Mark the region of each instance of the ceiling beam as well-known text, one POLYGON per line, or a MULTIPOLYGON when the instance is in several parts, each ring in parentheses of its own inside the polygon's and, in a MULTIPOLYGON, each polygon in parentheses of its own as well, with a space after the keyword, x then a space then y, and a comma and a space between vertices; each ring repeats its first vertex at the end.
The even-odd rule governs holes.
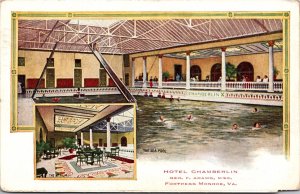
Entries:
POLYGON ((276 32, 278 33, 259 35, 254 35, 246 37, 240 38, 234 38, 226 40, 218 41, 214 41, 202 43, 192 44, 194 45, 181 46, 177 46, 172 48, 162 49, 144 52, 132 54, 129 57, 134 58, 146 56, 152 56, 160 54, 166 54, 183 52, 190 51, 202 50, 206 49, 217 48, 233 46, 253 43, 262 42, 273 40, 279 40, 283 38, 283 36, 282 32, 276 32))

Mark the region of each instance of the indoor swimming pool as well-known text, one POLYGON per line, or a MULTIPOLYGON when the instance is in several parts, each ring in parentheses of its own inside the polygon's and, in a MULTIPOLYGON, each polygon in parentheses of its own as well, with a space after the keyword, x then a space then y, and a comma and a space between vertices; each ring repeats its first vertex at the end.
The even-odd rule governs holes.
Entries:
POLYGON ((224 163, 236 163, 236 165, 250 160, 259 152, 263 152, 273 154, 282 154, 283 147, 282 138, 282 107, 278 107, 250 105, 208 102, 176 100, 172 102, 168 99, 137 97, 138 104, 137 117, 137 155, 139 159, 160 160, 196 160, 210 158, 213 160, 220 160, 224 163), (253 125, 257 122, 261 124, 261 129, 254 128, 253 125), (232 130, 232 124, 238 124, 238 130, 232 130), (164 121, 161 121, 160 116, 164 117, 164 121), (252 111, 256 108, 257 112, 252 111), (187 118, 191 115, 191 119, 187 118))

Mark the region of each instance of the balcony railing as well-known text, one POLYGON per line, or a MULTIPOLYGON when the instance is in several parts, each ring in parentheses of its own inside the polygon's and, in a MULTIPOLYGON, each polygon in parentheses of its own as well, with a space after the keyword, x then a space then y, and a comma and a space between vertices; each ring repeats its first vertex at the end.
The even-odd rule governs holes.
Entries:
POLYGON ((162 87, 167 88, 186 88, 186 82, 182 81, 176 82, 178 81, 169 81, 167 82, 162 82, 162 87))
POLYGON ((210 89, 215 90, 221 89, 221 82, 190 82, 190 88, 193 89, 208 89, 206 90, 210 89))
MULTIPOLYGON (((269 83, 261 82, 226 82, 226 90, 234 90, 239 91, 237 90, 258 91, 267 91, 269 87, 269 83)), ((190 84, 190 88, 192 89, 213 90, 220 90, 221 88, 221 82, 195 82, 191 81, 190 84)), ((166 82, 162 82, 162 88, 186 88, 186 82, 184 81, 170 81, 166 82)), ((278 92, 282 92, 283 85, 282 82, 274 82, 274 91, 278 92)), ((142 81, 139 81, 135 82, 135 87, 143 87, 143 83, 142 81)), ((152 82, 154 88, 158 87, 158 82, 152 82)), ((147 87, 149 88, 151 83, 147 81, 147 87)))
MULTIPOLYGON (((135 87, 143 87, 143 81, 136 81, 135 83, 135 87)), ((152 87, 158 87, 158 82, 154 81, 151 83, 153 84, 152 87)), ((146 83, 148 88, 149 86, 150 88, 150 82, 148 81, 146 83)))
POLYGON ((264 90, 268 90, 269 84, 270 83, 258 82, 226 82, 226 89, 231 90, 257 90, 259 91, 264 90))

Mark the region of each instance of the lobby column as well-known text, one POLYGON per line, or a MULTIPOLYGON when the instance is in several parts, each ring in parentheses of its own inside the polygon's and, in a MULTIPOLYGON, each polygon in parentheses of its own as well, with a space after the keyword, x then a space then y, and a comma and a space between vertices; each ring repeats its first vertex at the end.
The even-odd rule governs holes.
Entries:
POLYGON ((75 145, 78 146, 78 137, 76 133, 75 136, 75 145))
POLYGON ((186 54, 186 89, 190 89, 190 51, 187 51, 186 54))
POLYGON ((107 148, 110 149, 111 145, 111 141, 110 126, 110 122, 111 118, 107 118, 106 121, 107 119, 107 148))
POLYGON ((92 128, 90 128, 90 147, 93 148, 93 137, 92 128))
POLYGON ((83 146, 83 141, 84 143, 83 138, 83 132, 81 132, 81 146, 83 146))
POLYGON ((135 87, 135 63, 134 65, 135 58, 132 58, 132 87, 135 87))
POLYGON ((222 53, 222 58, 221 73, 221 90, 224 91, 226 90, 226 60, 225 55, 226 47, 222 47, 221 49, 222 53))
POLYGON ((158 88, 162 88, 162 59, 163 55, 159 54, 161 55, 158 55, 159 68, 159 72, 157 73, 159 73, 158 78, 158 88))
POLYGON ((147 86, 147 57, 144 56, 143 59, 143 87, 146 88, 147 86))
POLYGON ((268 42, 269 48, 269 81, 268 92, 274 92, 274 83, 273 85, 274 79, 274 56, 273 51, 274 41, 270 41, 268 42))

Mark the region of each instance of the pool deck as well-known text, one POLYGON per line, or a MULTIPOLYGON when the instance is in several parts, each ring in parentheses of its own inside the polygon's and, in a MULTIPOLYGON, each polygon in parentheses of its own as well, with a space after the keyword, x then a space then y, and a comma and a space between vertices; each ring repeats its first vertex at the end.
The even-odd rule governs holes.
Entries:
MULTIPOLYGON (((166 98, 171 98, 171 94, 175 100, 177 98, 188 100, 223 102, 232 103, 251 104, 273 106, 282 106, 283 102, 283 97, 282 93, 278 92, 273 92, 271 93, 267 92, 263 92, 255 91, 257 92, 243 90, 239 91, 231 91, 209 90, 193 90, 177 89, 173 89, 141 88, 129 88, 130 92, 134 95, 144 96, 147 91, 147 96, 152 92, 153 97, 157 97, 159 93, 163 94, 164 92, 166 98)), ((61 88, 57 89, 41 89, 37 92, 36 97, 41 97, 43 94, 47 97, 68 96, 72 96, 76 93, 77 89, 71 88, 61 88)), ((98 87, 96 88, 81 88, 80 91, 82 94, 89 95, 99 95, 120 94, 116 87, 98 87)), ((27 98, 31 96, 33 90, 28 90, 26 94, 27 98)))

